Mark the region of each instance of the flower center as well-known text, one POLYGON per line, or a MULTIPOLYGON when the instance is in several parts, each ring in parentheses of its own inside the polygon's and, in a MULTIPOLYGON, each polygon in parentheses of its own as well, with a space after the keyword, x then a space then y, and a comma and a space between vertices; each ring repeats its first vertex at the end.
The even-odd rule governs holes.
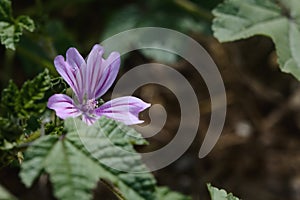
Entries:
POLYGON ((86 107, 88 110, 93 110, 97 107, 97 103, 98 103, 96 100, 92 99, 91 100, 87 100, 86 107))
POLYGON ((92 114, 94 111, 96 107, 97 109, 98 105, 98 101, 97 101, 94 99, 90 99, 85 101, 87 102, 83 104, 81 108, 83 112, 92 114))

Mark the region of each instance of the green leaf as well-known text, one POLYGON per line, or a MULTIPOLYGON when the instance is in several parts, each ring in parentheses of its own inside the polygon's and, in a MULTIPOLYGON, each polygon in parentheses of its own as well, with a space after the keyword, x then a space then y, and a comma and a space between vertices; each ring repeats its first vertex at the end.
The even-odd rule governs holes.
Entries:
POLYGON ((39 116, 45 111, 46 107, 46 103, 45 94, 51 87, 51 79, 49 75, 49 73, 47 69, 45 69, 45 71, 39 74, 33 79, 25 82, 20 90, 18 101, 16 109, 20 118, 26 118, 28 119, 33 116, 39 116))
POLYGON ((0 3, 0 21, 7 21, 11 20, 12 12, 11 5, 11 1, 9 0, 1 0, 0 3))
POLYGON ((0 140, 2 135, 11 138, 25 128, 28 128, 27 125, 31 126, 35 131, 37 127, 37 121, 41 116, 41 114, 45 111, 47 99, 45 97, 45 93, 50 89, 51 85, 51 80, 47 69, 45 71, 36 76, 33 80, 26 81, 20 90, 18 88, 12 81, 10 81, 8 87, 3 90, 1 94, 0 111, 0 140))
POLYGON ((33 20, 30 17, 26 16, 22 16, 24 15, 20 16, 16 19, 17 24, 21 27, 31 32, 33 32, 35 28, 33 20))
POLYGON ((8 87, 3 90, 1 94, 0 111, 0 144, 2 144, 4 139, 10 141, 14 141, 20 136, 22 132, 22 128, 19 125, 18 119, 16 118, 17 114, 17 112, 15 109, 17 104, 17 100, 19 95, 19 91, 17 87, 12 80, 11 82, 10 80, 8 87))
POLYGON ((22 129, 19 125, 16 119, 12 118, 9 119, 1 117, 0 118, 0 144, 4 141, 1 141, 2 140, 4 139, 9 141, 12 142, 16 141, 20 136, 22 133, 22 129))
POLYGON ((211 186, 211 184, 207 184, 207 187, 209 191, 211 198, 211 200, 238 200, 240 199, 236 197, 231 193, 228 194, 224 189, 219 189, 215 187, 211 186))
POLYGON ((0 115, 2 116, 17 115, 16 111, 15 110, 16 105, 19 94, 19 90, 15 83, 11 80, 10 80, 7 88, 4 89, 1 94, 0 111, 0 115))
POLYGON ((16 198, 11 194, 3 187, 0 185, 0 199, 3 200, 16 200, 16 198))
POLYGON ((11 0, 1 0, 0 3, 0 38, 1 44, 5 45, 7 47, 6 48, 10 49, 15 50, 15 46, 18 41, 19 43, 20 37, 23 33, 23 29, 31 32, 34 31, 35 27, 33 20, 31 19, 27 16, 20 16, 15 19, 12 14, 11 4, 11 0))
POLYGON ((69 119, 65 121, 65 128, 67 134, 61 137, 48 135, 36 140, 33 144, 25 153, 25 158, 21 168, 20 178, 28 188, 43 170, 48 173, 54 189, 54 195, 59 199, 91 199, 92 195, 91 190, 96 186, 97 182, 100 178, 110 181, 118 188, 126 199, 136 199, 147 200, 154 199, 155 180, 151 174, 147 172, 143 173, 126 173, 132 169, 147 169, 142 163, 138 154, 133 155, 128 153, 120 154, 120 151, 115 151, 116 146, 123 149, 124 152, 134 152, 133 144, 144 144, 145 142, 139 134, 132 129, 122 124, 106 118, 101 118, 95 125, 89 126, 77 119, 69 119), (125 171, 119 171, 108 167, 107 164, 114 164, 121 165, 125 171))
POLYGON ((293 74, 296 78, 300 80, 300 20, 300 0, 279 0, 275 1, 271 0, 227 0, 212 11, 216 17, 213 22, 212 28, 214 32, 214 36, 221 42, 225 42, 243 39, 256 35, 262 35, 270 37, 275 44, 278 57, 278 62, 282 71, 293 74))
MULTIPOLYGON (((23 142, 28 142, 32 137, 36 135, 35 133, 41 126, 41 120, 46 117, 44 112, 46 108, 46 104, 48 99, 46 93, 50 90, 52 83, 47 69, 38 75, 32 80, 26 81, 20 90, 17 87, 12 81, 10 81, 8 87, 2 91, 1 95, 0 110, 0 148, 1 146, 0 166, 8 164, 8 161, 12 161, 17 158, 16 152, 20 150, 12 148, 23 142), (6 144, 10 144, 11 148, 7 148, 6 144)), ((59 132, 59 129, 51 128, 47 125, 46 129, 47 133, 59 132)), ((40 134, 39 130, 37 134, 40 134)))
POLYGON ((172 191, 169 188, 165 187, 158 187, 156 190, 156 198, 154 199, 159 200, 191 200, 191 197, 186 196, 180 193, 172 191))

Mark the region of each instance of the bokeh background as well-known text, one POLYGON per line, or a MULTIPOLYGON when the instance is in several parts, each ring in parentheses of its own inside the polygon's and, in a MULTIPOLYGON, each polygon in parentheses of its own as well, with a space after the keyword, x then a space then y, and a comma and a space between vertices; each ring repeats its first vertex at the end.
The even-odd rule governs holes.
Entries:
MULTIPOLYGON (((68 47, 75 47, 86 56, 92 46, 117 33, 134 27, 155 26, 169 28, 185 33, 199 42, 209 53, 216 63, 223 78, 227 94, 227 115, 224 130, 216 146, 208 156, 202 159, 198 159, 198 152, 209 124, 210 116, 210 98, 205 84, 200 75, 196 73, 192 66, 184 60, 172 55, 159 52, 144 53, 136 51, 122 57, 122 66, 119 77, 135 66, 151 62, 165 63, 175 68, 187 78, 196 92, 200 104, 201 118, 198 134, 192 145, 182 157, 169 166, 154 173, 159 185, 167 185, 172 189, 192 196, 196 200, 209 199, 205 183, 209 183, 232 192, 237 196, 245 200, 278 200, 287 199, 296 200, 300 199, 300 84, 291 75, 280 72, 274 45, 269 38, 258 36, 245 40, 229 43, 221 44, 212 36, 211 25, 213 17, 211 10, 222 0, 147 0, 60 0, 12 0, 14 16, 22 14, 28 15, 35 21, 36 29, 34 33, 24 33, 16 51, 7 50, 0 45, 0 90, 7 86, 9 79, 13 79, 19 86, 26 80, 33 77, 47 67, 53 75, 57 75, 53 65, 53 60, 56 55, 65 53, 68 47)), ((167 121, 161 132, 149 139, 150 145, 137 149, 144 152, 157 149, 167 144, 176 133, 180 119, 179 106, 175 96, 166 88, 156 85, 147 85, 138 89, 134 94, 151 103, 159 103, 166 108, 168 115, 167 121)), ((18 177, 18 168, 11 166, 0 169, 0 184, 6 187, 16 196, 22 199, 53 199, 47 176, 42 176, 31 189, 25 189, 18 177)), ((95 199, 117 199, 100 183, 94 191, 95 199)), ((148 123, 149 117, 146 111, 142 116, 148 123)), ((109 100, 110 92, 104 97, 109 100)))

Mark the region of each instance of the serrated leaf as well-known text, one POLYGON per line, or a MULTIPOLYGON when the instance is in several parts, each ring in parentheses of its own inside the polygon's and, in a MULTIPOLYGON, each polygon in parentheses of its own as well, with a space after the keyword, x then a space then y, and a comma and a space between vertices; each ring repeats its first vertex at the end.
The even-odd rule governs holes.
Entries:
POLYGON ((35 28, 34 23, 34 22, 30 17, 22 15, 23 16, 19 16, 16 20, 16 23, 21 27, 31 32, 33 32, 35 28))
POLYGON ((29 31, 32 32, 35 28, 34 21, 27 16, 20 16, 15 19, 12 15, 11 2, 10 0, 1 0, 0 3, 0 38, 1 44, 5 45, 6 47, 10 49, 15 50, 15 46, 18 41, 19 43, 19 41, 24 29, 29 31))
POLYGON ((45 167, 45 161, 48 156, 51 152, 51 150, 55 144, 58 140, 58 136, 46 135, 48 136, 42 137, 41 137, 35 141, 34 141, 33 145, 26 150, 25 159, 21 166, 22 167, 22 171, 20 173, 20 177, 22 178, 22 182, 28 187, 30 187, 33 183, 33 182, 40 174, 45 167))
POLYGON ((207 184, 207 187, 211 197, 211 200, 238 200, 240 199, 236 197, 231 193, 228 194, 224 189, 219 189, 215 187, 211 186, 211 184, 207 184))
POLYGON ((18 112, 19 117, 24 118, 28 118, 28 119, 33 116, 40 116, 41 112, 42 114, 46 108, 46 100, 43 101, 46 91, 50 89, 51 85, 51 78, 50 78, 48 70, 46 69, 45 71, 39 74, 33 79, 25 82, 20 90, 17 107, 16 109, 18 112))
MULTIPOLYGON (((47 99, 45 95, 46 91, 50 90, 51 85, 51 81, 47 70, 46 70, 33 79, 26 82, 24 84, 20 90, 17 87, 12 81, 10 81, 8 87, 2 91, 1 95, 0 110, 0 146, 5 144, 7 142, 14 144, 14 148, 20 142, 24 141, 24 135, 27 134, 26 140, 30 139, 31 135, 32 134, 41 127, 40 119, 42 120, 42 115, 46 108, 47 99)), ((1 157, 0 161, 0 165, 4 165, 16 158, 15 154, 11 150, 7 148, 2 148, 3 151, 1 157)))
POLYGON ((117 182, 116 184, 127 199, 153 199, 152 193, 154 192, 155 181, 152 175, 145 171, 148 171, 144 164, 141 162, 141 158, 139 154, 135 152, 133 145, 140 145, 148 143, 142 138, 142 136, 133 129, 119 122, 103 117, 93 126, 88 126, 80 120, 76 119, 70 119, 66 121, 66 127, 69 127, 69 132, 67 136, 74 144, 80 145, 79 148, 87 150, 89 155, 95 159, 108 170, 112 173, 118 176, 122 183, 117 182), (135 172, 143 172, 141 173, 133 173, 135 172))
POLYGON ((16 198, 11 194, 3 187, 0 185, 0 199, 3 200, 16 200, 16 198))
POLYGON ((45 92, 50 89, 51 85, 50 77, 47 70, 43 71, 45 72, 39 74, 32 80, 25 82, 20 91, 17 86, 10 80, 8 87, 3 90, 1 94, 0 111, 0 140, 2 136, 10 141, 17 139, 19 135, 24 128, 28 129, 30 126, 32 131, 36 130, 39 125, 37 121, 46 108, 45 92), (20 121, 22 120, 22 126, 20 121))
POLYGON ((52 136, 45 136, 37 140, 33 144, 25 153, 25 158, 21 168, 20 176, 22 180, 27 187, 31 186, 33 182, 42 171, 48 173, 54 189, 54 195, 59 199, 91 199, 91 191, 96 185, 98 180, 101 178, 111 181, 114 185, 118 187, 126 199, 134 199, 147 200, 154 199, 154 187, 155 181, 153 177, 150 173, 132 173, 122 172, 108 167, 101 162, 104 160, 109 163, 121 164, 125 169, 129 170, 133 168, 140 169, 146 169, 137 156, 125 157, 117 152, 113 147, 117 146, 128 151, 134 151, 132 144, 138 143, 142 144, 142 138, 132 129, 120 124, 109 119, 104 118, 99 120, 99 124, 105 125, 100 127, 96 124, 92 126, 88 126, 77 119, 69 119, 65 121, 65 125, 67 133, 64 137, 52 136), (93 153, 87 150, 81 141, 85 138, 90 138, 88 145, 94 149, 93 153), (125 137, 126 132, 131 135, 125 137))
POLYGON ((296 78, 300 80, 300 20, 300 0, 279 0, 275 1, 271 0, 227 0, 212 11, 216 17, 213 22, 212 28, 214 32, 214 35, 219 41, 224 42, 232 41, 247 38, 256 35, 264 35, 270 37, 275 44, 278 57, 278 62, 282 71, 293 74, 296 78))
POLYGON ((191 200, 191 197, 186 196, 180 193, 172 191, 169 188, 165 187, 158 187, 156 190, 156 198, 154 199, 159 200, 191 200))
POLYGON ((10 80, 8 85, 7 88, 4 89, 1 94, 0 111, 0 116, 4 116, 15 115, 18 114, 15 112, 16 102, 18 98, 19 94, 19 90, 15 83, 11 80, 10 80))

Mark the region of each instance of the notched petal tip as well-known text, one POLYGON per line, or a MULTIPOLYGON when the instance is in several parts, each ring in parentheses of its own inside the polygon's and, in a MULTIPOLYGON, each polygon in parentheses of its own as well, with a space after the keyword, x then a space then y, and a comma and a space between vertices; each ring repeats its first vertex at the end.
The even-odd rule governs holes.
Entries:
POLYGON ((95 44, 92 48, 90 54, 94 54, 95 53, 99 55, 100 54, 101 54, 101 58, 104 52, 104 48, 99 44, 95 44))
POLYGON ((72 47, 68 49, 66 53, 66 60, 67 62, 73 69, 78 70, 76 69, 83 67, 81 66, 85 65, 85 61, 81 55, 76 48, 72 47))
POLYGON ((55 57, 54 62, 54 63, 57 68, 56 64, 63 62, 65 62, 65 58, 61 55, 59 55, 55 57))

